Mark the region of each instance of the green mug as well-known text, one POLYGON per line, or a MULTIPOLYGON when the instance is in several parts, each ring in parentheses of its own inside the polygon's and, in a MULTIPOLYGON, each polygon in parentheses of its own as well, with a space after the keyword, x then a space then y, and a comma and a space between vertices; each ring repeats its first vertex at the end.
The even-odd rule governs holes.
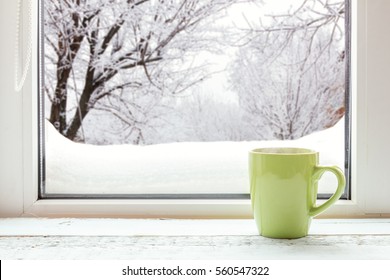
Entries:
POLYGON ((325 210, 338 200, 344 192, 345 186, 345 178, 343 173, 338 167, 332 166, 318 166, 318 160, 319 156, 318 152, 312 150, 299 148, 262 148, 250 151, 249 156, 250 189, 252 209, 255 221, 260 235, 273 238, 298 238, 306 236, 309 230, 311 219, 325 210), (319 206, 316 206, 317 193, 318 189, 318 182, 322 175, 327 171, 334 173, 338 181, 337 191, 326 202, 319 206))

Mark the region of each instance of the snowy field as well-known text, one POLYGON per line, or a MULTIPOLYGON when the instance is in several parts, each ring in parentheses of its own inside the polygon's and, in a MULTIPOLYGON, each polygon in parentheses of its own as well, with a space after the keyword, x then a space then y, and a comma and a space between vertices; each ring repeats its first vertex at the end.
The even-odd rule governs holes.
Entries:
MULTIPOLYGON (((146 146, 120 145, 99 146, 75 143, 62 136, 52 127, 50 123, 46 121, 46 192, 50 194, 150 194, 173 193, 185 194, 192 193, 249 193, 248 164, 248 150, 264 147, 296 147, 309 148, 320 152, 320 165, 336 165, 343 169, 344 163, 344 119, 341 119, 335 126, 329 129, 309 135, 297 140, 285 141, 227 142, 180 143, 162 144, 146 146)), ((336 184, 334 176, 324 176, 320 184, 319 192, 332 192, 335 188, 336 184)))

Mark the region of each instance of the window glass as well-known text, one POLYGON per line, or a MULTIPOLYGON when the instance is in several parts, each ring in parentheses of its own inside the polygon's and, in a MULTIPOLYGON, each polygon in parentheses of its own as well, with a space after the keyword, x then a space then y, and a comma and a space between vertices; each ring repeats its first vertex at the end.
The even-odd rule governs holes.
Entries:
MULTIPOLYGON (((247 164, 248 151, 254 148, 274 146, 290 146, 311 148, 320 151, 320 164, 346 166, 346 136, 345 119, 348 115, 348 50, 345 1, 333 0, 256 1, 210 0, 135 0, 123 1, 41 0, 41 50, 40 67, 43 74, 41 86, 41 116, 44 120, 41 197, 105 196, 132 197, 248 197, 249 191, 247 164)), ((323 194, 331 193, 336 183, 332 175, 321 180, 319 192, 323 194)))

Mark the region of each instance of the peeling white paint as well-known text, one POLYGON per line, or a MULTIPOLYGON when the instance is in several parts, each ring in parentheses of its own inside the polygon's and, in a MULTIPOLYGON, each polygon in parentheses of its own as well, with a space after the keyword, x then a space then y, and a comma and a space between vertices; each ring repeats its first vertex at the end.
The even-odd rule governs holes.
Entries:
POLYGON ((107 260, 134 259, 292 259, 390 259, 390 219, 356 220, 314 220, 310 231, 310 235, 304 238, 291 240, 283 240, 271 239, 258 236, 253 220, 159 220, 93 219, 21 219, 0 219, 0 259, 103 259, 107 260))

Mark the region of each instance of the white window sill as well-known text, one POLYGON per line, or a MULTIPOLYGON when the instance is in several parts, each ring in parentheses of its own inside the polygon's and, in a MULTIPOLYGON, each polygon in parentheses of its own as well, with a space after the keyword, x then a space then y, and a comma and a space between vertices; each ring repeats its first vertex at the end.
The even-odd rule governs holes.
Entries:
POLYGON ((279 240, 259 237, 253 220, 154 220, 120 219, 51 219, 17 218, 15 219, 0 219, 0 259, 7 259, 160 259, 320 259, 390 259, 390 219, 364 219, 346 220, 338 219, 330 220, 315 219, 312 223, 309 236, 300 239, 290 240, 279 240))

